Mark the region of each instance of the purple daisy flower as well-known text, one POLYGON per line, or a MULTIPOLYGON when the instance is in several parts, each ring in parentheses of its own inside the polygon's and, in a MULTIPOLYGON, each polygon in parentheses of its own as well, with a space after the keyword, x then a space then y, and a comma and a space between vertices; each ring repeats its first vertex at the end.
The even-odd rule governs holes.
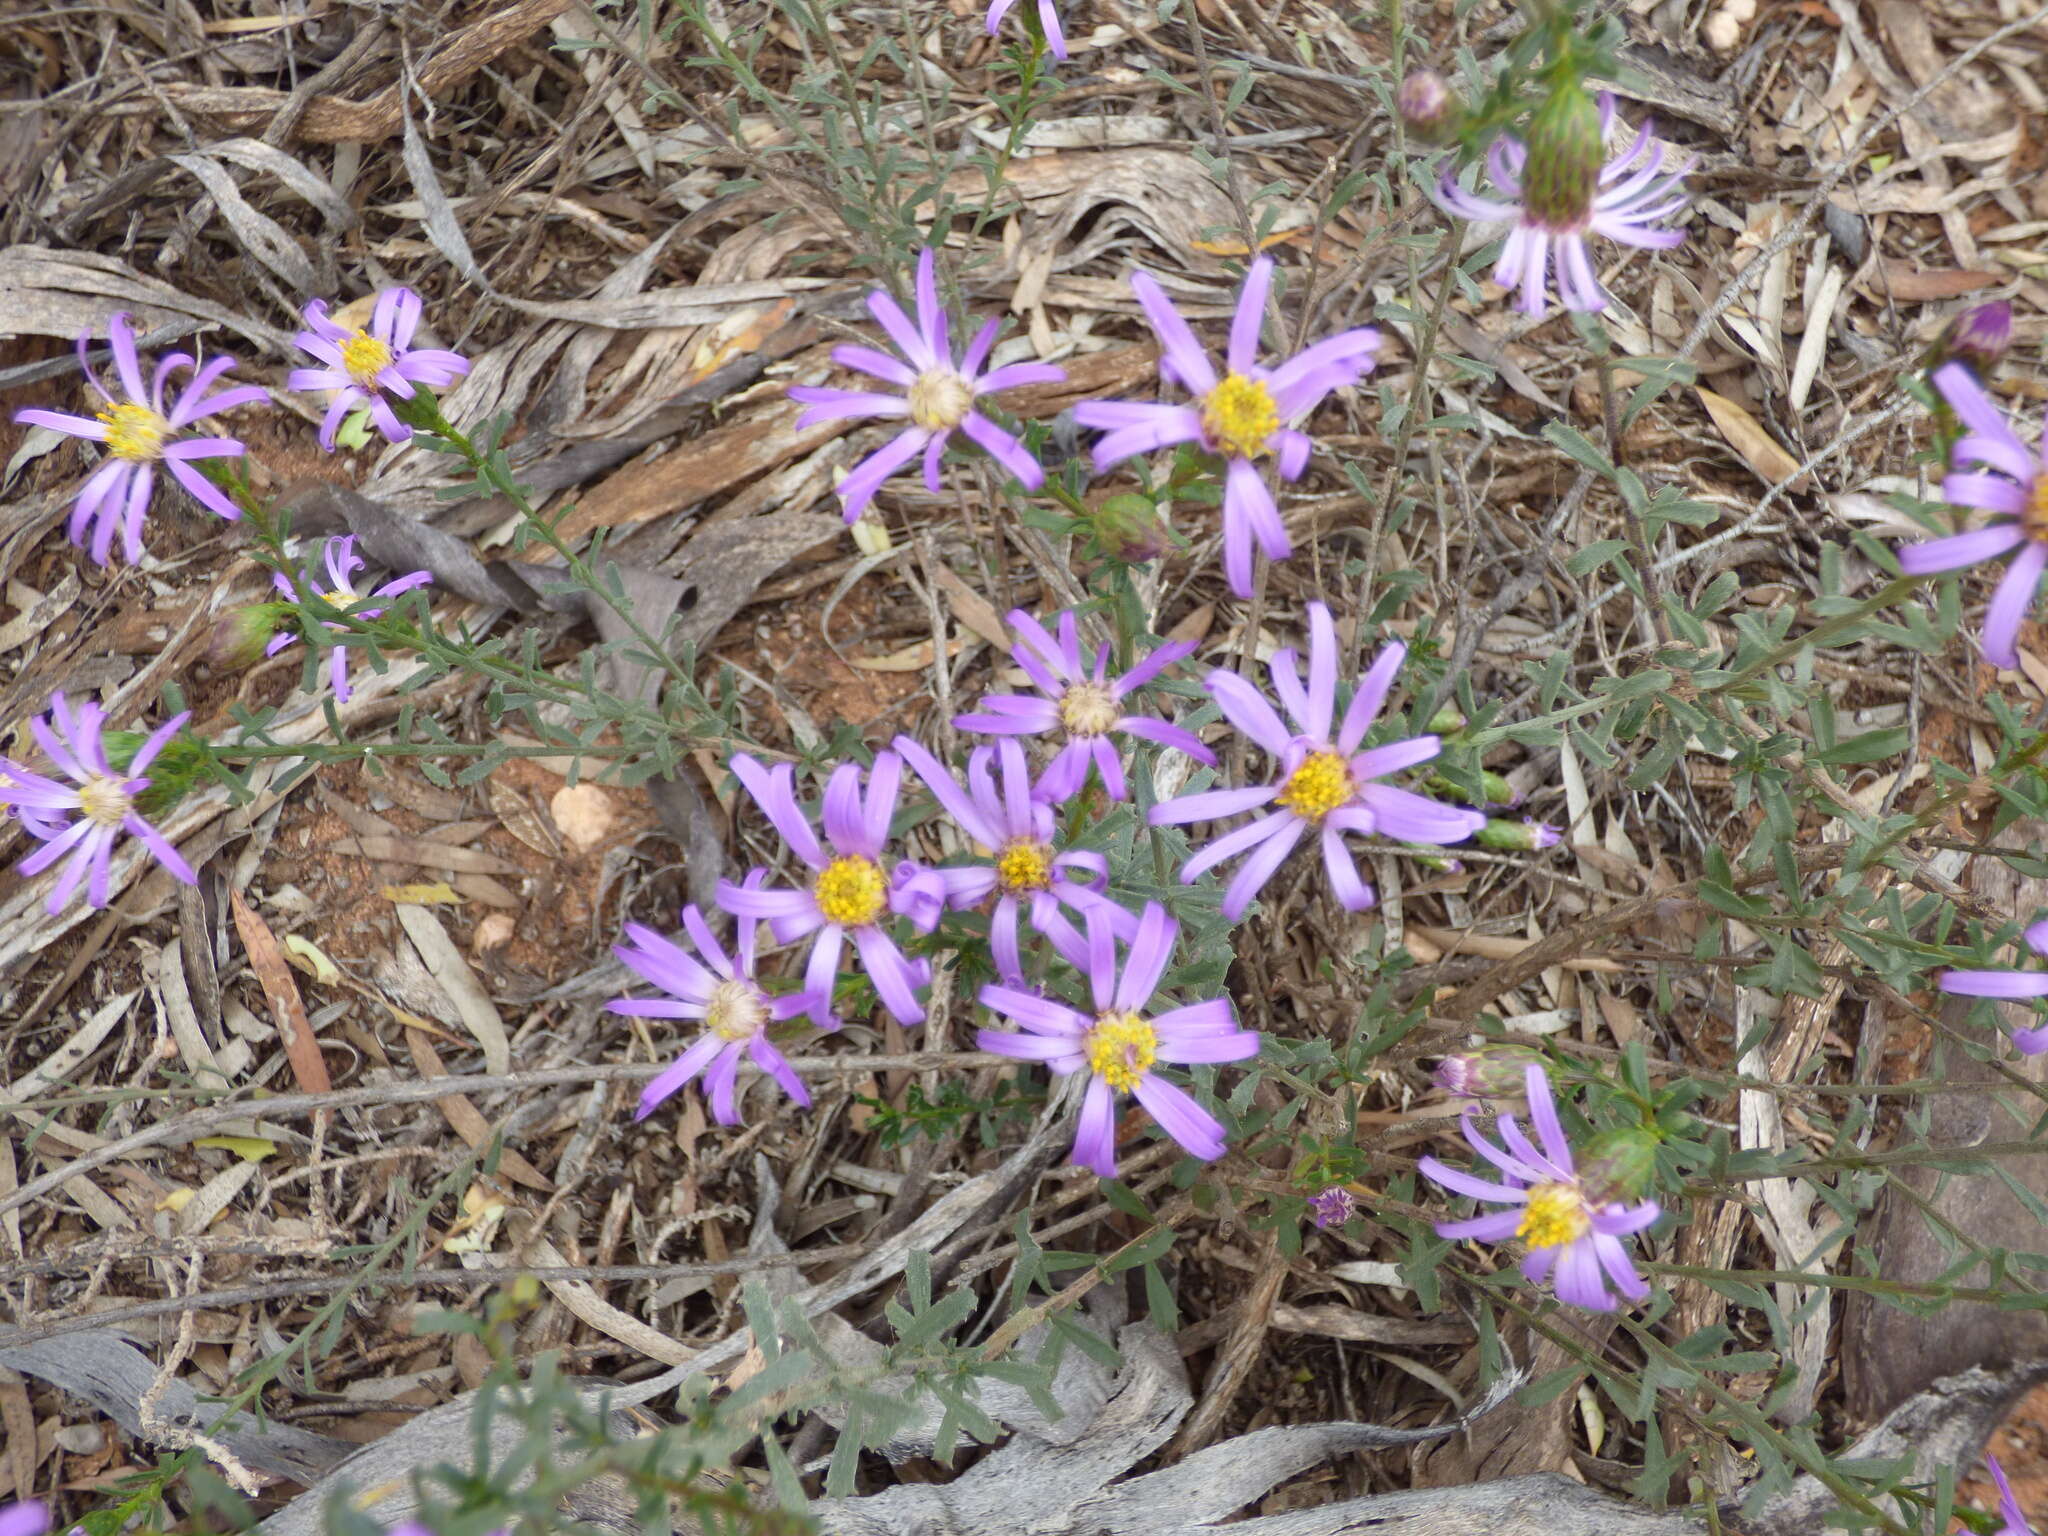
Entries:
POLYGON ((109 765, 103 743, 104 714, 96 702, 84 702, 74 712, 62 692, 51 695, 49 724, 40 718, 29 721, 30 732, 58 770, 73 782, 68 785, 36 773, 11 760, 0 757, 0 802, 15 807, 26 830, 45 843, 18 866, 22 876, 33 877, 68 855, 68 862, 47 900, 47 911, 58 914, 82 882, 86 882, 88 906, 99 909, 108 903, 111 853, 121 831, 140 839, 157 861, 182 883, 196 884, 196 875, 177 849, 135 809, 135 798, 152 782, 142 773, 190 718, 190 711, 179 714, 147 736, 123 774, 109 765))
POLYGON ((831 997, 844 942, 850 937, 883 1004, 905 1026, 922 1023, 926 1012, 914 994, 931 979, 929 961, 907 959, 882 924, 885 917, 914 903, 916 889, 904 890, 926 872, 906 860, 890 877, 881 864, 900 789, 902 761, 892 752, 877 754, 863 801, 860 765, 843 762, 832 772, 823 798, 822 821, 834 855, 826 854, 796 796, 793 767, 785 762, 769 770, 745 754, 732 758, 731 769, 795 854, 817 874, 809 889, 764 889, 721 880, 718 903, 735 917, 767 920, 778 942, 789 943, 816 932, 803 982, 811 1016, 822 1029, 838 1028, 831 997))
POLYGON ((1339 904, 1351 911, 1367 910, 1376 900, 1371 886, 1360 878, 1342 835, 1350 831, 1438 845, 1464 841, 1487 824, 1483 813, 1449 806, 1373 780, 1433 760, 1441 750, 1439 737, 1430 734, 1359 750, 1405 656, 1405 646, 1391 642, 1361 679, 1334 737, 1332 733, 1339 654, 1334 624, 1326 605, 1311 602, 1308 683, 1304 692, 1293 649, 1277 652, 1269 663, 1274 690, 1294 728, 1290 730, 1263 696, 1241 676, 1218 668, 1204 683, 1232 724, 1276 761, 1278 775, 1267 785, 1210 790, 1162 802, 1149 813, 1154 826, 1217 820, 1271 804, 1276 808, 1212 842, 1184 865, 1179 878, 1187 884, 1221 861, 1250 853, 1226 889, 1222 911, 1235 922, 1307 830, 1319 829, 1324 862, 1339 904))
POLYGON ((838 364, 897 386, 903 395, 793 384, 787 395, 808 406, 795 423, 799 430, 820 422, 853 418, 908 418, 909 425, 849 473, 839 487, 846 522, 855 523, 882 483, 920 453, 924 454, 924 479, 932 494, 941 492, 940 465, 945 448, 956 427, 1028 489, 1036 489, 1043 484, 1043 470, 1017 439, 974 409, 977 397, 1024 385, 1063 381, 1064 369, 1045 363, 1019 363, 982 373, 1000 326, 1000 317, 987 321, 956 364, 951 348, 948 318, 937 294, 933 251, 928 247, 920 253, 915 284, 918 317, 915 327, 889 293, 876 289, 866 296, 870 311, 907 362, 866 346, 841 345, 832 354, 838 364))
MULTIPOLYGON (((367 594, 357 592, 352 578, 367 563, 355 551, 356 535, 329 537, 323 547, 325 581, 309 566, 303 568, 298 588, 282 573, 273 573, 273 586, 288 599, 316 596, 335 609, 346 610, 368 597, 388 599, 432 582, 432 572, 421 570, 393 580, 367 594)), ((338 644, 331 651, 330 674, 336 700, 345 703, 353 693, 347 680, 349 649, 338 644)), ((279 633, 266 644, 265 655, 275 656, 298 640, 297 634, 279 633)), ((386 610, 372 607, 352 615, 365 620, 378 617, 386 610)), ((346 632, 344 624, 326 621, 329 631, 346 632)))
POLYGON ((1996 1457, 1986 1453, 1986 1463, 2000 1494, 2000 1513, 2005 1523, 1995 1536, 2034 1536, 2033 1529, 2019 1506, 2017 1499, 1996 1457))
POLYGON ((109 317, 108 335, 124 400, 107 391, 88 361, 90 334, 78 337, 77 346, 86 380, 107 406, 92 418, 35 408, 17 410, 15 422, 43 426, 74 437, 106 443, 109 456, 80 489, 67 528, 71 543, 85 548, 88 524, 92 527, 90 557, 102 567, 109 562, 115 531, 122 532, 124 558, 132 563, 143 557, 141 530, 153 492, 156 465, 162 463, 179 485, 209 510, 233 522, 241 512, 223 492, 192 465, 196 460, 243 456, 246 445, 233 437, 181 437, 177 435, 198 421, 236 407, 268 399, 263 388, 243 385, 208 396, 207 390, 237 364, 232 357, 220 356, 201 367, 190 353, 170 353, 159 359, 147 388, 127 314, 118 312, 109 317), (166 405, 166 384, 180 367, 191 372, 175 401, 166 405))
POLYGON ((1129 790, 1111 733, 1121 733, 1178 750, 1211 767, 1216 757, 1191 731, 1163 720, 1123 712, 1123 699, 1196 650, 1192 643, 1176 642, 1161 645, 1135 667, 1113 680, 1108 678, 1109 645, 1099 647, 1091 672, 1083 663, 1074 613, 1061 612, 1057 640, 1032 616, 1017 608, 1007 618, 1019 638, 1011 656, 1044 696, 985 695, 978 713, 962 714, 952 722, 958 729, 994 735, 1032 735, 1059 730, 1065 741, 1042 775, 1035 793, 1046 800, 1063 801, 1080 792, 1092 761, 1111 799, 1127 799, 1129 790))
MULTIPOLYGON (((816 1000, 801 992, 772 998, 756 981, 757 919, 738 918, 731 956, 726 954, 696 904, 685 905, 681 918, 697 955, 645 925, 628 923, 624 930, 629 943, 614 946, 613 954, 645 980, 671 996, 657 999, 618 998, 607 1004, 608 1012, 633 1017, 703 1020, 707 1032, 644 1088, 634 1120, 642 1120, 701 1072, 715 1120, 726 1126, 741 1123, 735 1101, 736 1075, 743 1055, 776 1081, 796 1104, 808 1108, 812 1098, 785 1058, 768 1037, 768 1026, 811 1011, 816 1000)), ((740 889, 757 890, 767 877, 764 869, 749 872, 740 889)))
POLYGON ((49 1527, 49 1513, 46 1505, 38 1501, 25 1501, 0 1508, 0 1536, 41 1536, 49 1527))
POLYGON ((1986 610, 1982 638, 1985 655, 2001 668, 2018 667, 2017 636, 2048 562, 2048 450, 2031 450, 2020 440, 1966 365, 1952 361, 1933 371, 1932 383, 1968 430, 1953 446, 1952 469, 1943 482, 1943 496, 1955 505, 1990 512, 1996 520, 1981 528, 1901 548, 1897 555, 1904 574, 1921 576, 1963 569, 2019 549, 1986 610))
POLYGON ((1320 1229, 1344 1225, 1356 1212, 1359 1203, 1348 1189, 1340 1185, 1325 1189, 1309 1199, 1307 1203, 1313 1216, 1314 1224, 1320 1229))
POLYGON ((355 407, 367 401, 372 419, 387 441, 401 443, 410 439, 412 430, 392 412, 386 396, 412 399, 416 384, 439 390, 470 372, 470 361, 453 351, 410 347, 424 309, 420 297, 407 287, 384 289, 375 296, 369 327, 351 330, 328 318, 325 300, 312 300, 303 315, 310 329, 296 334, 296 345, 326 366, 292 371, 287 384, 292 390, 334 391, 318 437, 324 450, 334 451, 337 428, 355 407))
MULTIPOLYGON (((1057 59, 1064 61, 1069 57, 1059 17, 1052 0, 1037 0, 1037 14, 1049 48, 1057 59)), ((986 32, 993 37, 997 32, 1001 21, 1017 0, 992 0, 986 16, 986 32)))
POLYGON ((1271 258, 1260 256, 1248 270, 1229 333, 1226 374, 1219 380, 1208 356, 1156 281, 1142 270, 1131 274, 1131 287, 1162 346, 1160 372, 1197 398, 1185 405, 1115 401, 1082 402, 1073 411, 1079 425, 1107 432, 1093 450, 1098 474, 1129 457, 1180 443, 1196 443, 1227 461, 1223 499, 1224 568, 1232 590, 1240 597, 1251 596, 1254 542, 1274 561, 1291 555, 1291 543, 1258 461, 1271 456, 1282 479, 1294 481, 1303 473, 1314 443, 1293 425, 1307 416, 1332 390, 1354 384, 1371 366, 1380 340, 1375 330, 1361 327, 1324 340, 1270 370, 1256 363, 1273 266, 1271 258))
POLYGON ((1488 152, 1488 171, 1503 200, 1488 199, 1466 191, 1448 171, 1439 184, 1436 200, 1453 215, 1478 222, 1514 221, 1492 274, 1497 285, 1520 290, 1519 309, 1534 316, 1547 308, 1550 252, 1556 246, 1559 294, 1568 310, 1602 311, 1608 302, 1589 257, 1585 237, 1596 233, 1623 245, 1668 250, 1684 242, 1684 232, 1661 226, 1686 205, 1682 179, 1695 163, 1690 158, 1669 173, 1663 170, 1668 146, 1656 138, 1647 119, 1624 150, 1601 162, 1616 117, 1613 94, 1601 92, 1596 105, 1574 84, 1552 94, 1532 120, 1527 143, 1502 133, 1488 152))
POLYGON ((1021 985, 1024 971, 1018 941, 1018 913, 1027 908, 1033 928, 1044 933, 1062 903, 1082 914, 1098 904, 1108 907, 1119 937, 1130 938, 1137 919, 1104 896, 1108 876, 1107 859, 1097 851, 1054 849, 1056 814, 1051 804, 1035 795, 1022 747, 1011 737, 971 753, 965 790, 938 759, 908 736, 899 736, 894 744, 959 827, 983 850, 980 862, 925 871, 939 882, 945 904, 960 910, 996 896, 990 924, 991 951, 1003 980, 1021 985), (991 767, 1000 763, 1000 789, 991 767))
MULTIPOLYGON (((2048 972, 2015 970, 1972 970, 1950 969, 1941 973, 1936 981, 1941 991, 1954 995, 2008 1001, 2019 1001, 2048 997, 2048 972)), ((2032 1055, 2048 1051, 2048 1026, 2011 1031, 2013 1043, 2023 1054, 2032 1055)), ((2048 919, 2027 926, 2022 936, 2025 943, 2036 955, 2048 957, 2048 919)))
POLYGON ((1130 1092, 1186 1152, 1205 1161, 1220 1157, 1225 1147, 1223 1126, 1185 1091, 1156 1074, 1154 1064, 1218 1063, 1248 1059, 1259 1052, 1259 1034, 1239 1028, 1230 1000, 1216 997, 1147 1017, 1144 1012, 1173 954, 1179 928, 1162 905, 1147 904, 1118 975, 1114 919, 1099 904, 1085 912, 1086 938, 1056 915, 1046 931, 1058 952, 1088 979, 1094 1012, 1086 1015, 1058 1001, 1002 983, 985 984, 978 997, 983 1005, 1017 1023, 1024 1034, 984 1029, 976 1034, 981 1050, 1045 1064, 1058 1075, 1086 1069, 1092 1075, 1082 1103, 1073 1159, 1106 1179, 1116 1174, 1115 1095, 1130 1092))
POLYGON ((1640 1304, 1650 1292, 1620 1239, 1654 1224, 1661 1212, 1655 1201, 1594 1203, 1577 1177, 1572 1150, 1555 1109, 1546 1072, 1532 1063, 1524 1075, 1530 1115, 1543 1144, 1541 1150, 1529 1142, 1512 1115, 1501 1113, 1497 1125, 1505 1147, 1496 1147, 1479 1134, 1471 1108, 1463 1116, 1461 1130, 1474 1151, 1501 1171, 1505 1181, 1495 1184, 1451 1168, 1429 1155, 1418 1160, 1419 1171, 1444 1188, 1484 1201, 1516 1208, 1467 1220, 1434 1224, 1439 1237, 1499 1242, 1518 1238, 1529 1247, 1520 1269, 1531 1284, 1541 1284, 1555 1272, 1553 1286, 1561 1301, 1595 1311, 1613 1310, 1616 1296, 1640 1304))

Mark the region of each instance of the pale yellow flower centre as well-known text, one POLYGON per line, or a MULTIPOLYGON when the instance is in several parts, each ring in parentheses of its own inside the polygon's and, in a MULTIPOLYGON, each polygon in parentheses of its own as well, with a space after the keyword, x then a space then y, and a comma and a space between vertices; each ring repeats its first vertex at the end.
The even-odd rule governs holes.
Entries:
POLYGON ((919 374, 907 392, 911 418, 916 425, 931 430, 948 429, 958 425, 971 409, 973 398, 972 388, 963 377, 950 369, 938 368, 919 374))
POLYGON ((359 599, 356 594, 338 589, 320 595, 323 602, 336 609, 345 611, 359 599))
POLYGON ((871 924, 880 916, 886 901, 886 883, 882 871, 872 860, 856 855, 847 855, 834 860, 819 874, 814 890, 814 898, 826 922, 853 929, 871 924))
POLYGON ((123 824, 132 807, 132 797, 127 793, 122 780, 97 776, 87 780, 78 790, 79 807, 85 818, 100 827, 117 827, 123 824))
POLYGON ((173 429, 166 419, 147 407, 133 403, 121 403, 97 414, 97 420, 107 428, 106 442, 109 450, 116 458, 137 463, 155 462, 161 458, 161 442, 173 429))
POLYGON ((1345 759, 1333 751, 1323 750, 1311 754, 1290 774, 1276 802, 1306 821, 1319 822, 1331 812, 1349 802, 1355 794, 1356 787, 1345 759))
POLYGON ((1004 847, 995 863, 999 885, 1005 894, 1027 894, 1049 889, 1052 876, 1052 850, 1048 844, 1030 839, 1017 839, 1004 847))
POLYGON ((1112 1012, 1099 1015, 1095 1025, 1084 1038, 1090 1071, 1116 1091, 1132 1091, 1155 1063, 1158 1047, 1156 1031, 1151 1024, 1133 1012, 1112 1012))
POLYGON ((1231 372, 1210 391, 1203 401, 1202 420, 1207 443, 1216 451, 1230 457, 1255 459, 1269 452, 1268 440, 1280 426, 1278 409, 1265 383, 1231 372))
POLYGON ((1058 705, 1061 724, 1070 735, 1089 737, 1107 734, 1122 716, 1119 702, 1110 688, 1100 683, 1084 682, 1071 685, 1063 693, 1058 705))
POLYGON ((393 354, 389 345, 359 328, 340 347, 343 368, 355 383, 366 390, 375 388, 379 375, 393 363, 393 354))
POLYGON ((2035 540, 2048 540, 2048 472, 2034 479, 2021 515, 2022 528, 2028 537, 2035 540))
POLYGON ((734 979, 720 982, 714 989, 707 1005, 706 1024, 710 1031, 719 1038, 730 1042, 752 1040, 761 1034, 768 1020, 768 1004, 757 986, 746 980, 734 979))
POLYGON ((1575 1185, 1563 1183, 1544 1183, 1532 1187, 1516 1235, 1531 1247, 1540 1249, 1565 1246, 1586 1236, 1592 1229, 1591 1212, 1575 1185))

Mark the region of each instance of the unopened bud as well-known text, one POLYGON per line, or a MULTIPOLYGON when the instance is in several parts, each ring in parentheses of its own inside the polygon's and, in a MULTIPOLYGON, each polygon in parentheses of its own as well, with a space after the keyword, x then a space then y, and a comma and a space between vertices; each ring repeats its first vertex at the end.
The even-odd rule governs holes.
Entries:
POLYGON ((887 554, 892 546, 892 539, 886 526, 878 518, 863 515, 850 526, 854 542, 863 555, 872 558, 887 554))
POLYGON ((1575 80, 1560 81, 1534 115, 1528 131, 1523 204, 1532 219, 1547 229, 1570 229, 1582 227, 1591 212, 1604 155, 1601 115, 1596 103, 1575 80))
POLYGON ((1639 1200, 1648 1188, 1654 1173, 1658 1136, 1641 1126, 1598 1133, 1585 1144, 1577 1161, 1581 1186, 1588 1201, 1595 1205, 1639 1200))
POLYGON ((260 603, 231 609, 217 622, 208 646, 207 659, 215 669, 242 669, 253 665, 264 657, 266 646, 277 632, 280 619, 289 609, 288 604, 260 603))
POLYGON ((1320 1229, 1341 1226, 1356 1213, 1358 1202, 1348 1189, 1340 1185, 1325 1189, 1307 1201, 1316 1226, 1320 1229))
POLYGON ((1151 500, 1139 494, 1125 493, 1108 497, 1094 512, 1092 529, 1094 541, 1103 554, 1124 564, 1136 565, 1151 562, 1166 552, 1170 540, 1151 500))
POLYGON ((1947 361, 1961 361, 1981 378, 1986 377, 2009 347, 2012 339, 2012 306, 2006 301, 1993 301, 1967 309, 1952 319, 1929 354, 1928 368, 1934 368, 1947 361))
POLYGON ((1452 1097, 1483 1099, 1517 1096, 1527 1089, 1527 1068, 1544 1063, 1543 1053, 1531 1047, 1503 1042, 1486 1044, 1442 1059, 1432 1075, 1437 1086, 1452 1097))
POLYGON ((1429 733, 1441 736, 1452 736, 1463 730, 1468 721, 1461 711, 1451 706, 1445 706, 1437 711, 1431 718, 1427 727, 1429 733))
POLYGON ((1396 94, 1396 107, 1408 131, 1421 139, 1439 142, 1449 137, 1462 113, 1462 105, 1442 75, 1432 69, 1412 71, 1401 83, 1396 94))
POLYGON ((1507 851, 1535 851, 1555 847, 1562 838, 1558 828, 1529 818, 1519 820, 1505 819, 1489 820, 1474 839, 1483 846, 1507 851))

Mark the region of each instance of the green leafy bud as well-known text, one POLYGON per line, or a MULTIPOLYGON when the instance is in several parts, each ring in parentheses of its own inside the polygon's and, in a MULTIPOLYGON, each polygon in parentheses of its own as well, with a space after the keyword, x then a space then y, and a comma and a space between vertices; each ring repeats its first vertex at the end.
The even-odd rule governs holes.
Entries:
POLYGON ((1149 498, 1134 492, 1110 496, 1094 512, 1091 529, 1094 542, 1103 554, 1124 564, 1144 564, 1157 558, 1169 548, 1170 538, 1149 498))
POLYGON ((1552 231, 1582 229, 1591 213, 1604 154, 1600 114, 1597 104, 1574 79, 1558 83, 1536 113, 1528 129, 1524 203, 1532 219, 1552 231))
POLYGON ((1436 1084, 1453 1097, 1484 1099, 1517 1096, 1525 1090, 1528 1066, 1544 1064, 1544 1055, 1533 1047, 1506 1042, 1491 1042, 1442 1059, 1432 1075, 1436 1084))
POLYGON ((1656 1149, 1660 1140, 1654 1131, 1641 1127, 1630 1127, 1599 1133, 1585 1144, 1578 1159, 1579 1178, 1587 1199, 1596 1205, 1639 1200, 1647 1190, 1654 1172, 1656 1149))
POLYGON ((290 611, 289 605, 277 603, 259 603, 230 610, 216 623, 207 651, 208 661, 217 669, 239 669, 251 666, 262 659, 267 645, 277 632, 283 615, 290 611))
POLYGON ((1476 841, 1486 847, 1511 851, 1535 851, 1555 846, 1560 840, 1560 832, 1555 828, 1528 818, 1518 820, 1502 819, 1489 820, 1476 836, 1476 841))
POLYGON ((1413 135, 1428 142, 1441 143, 1453 136, 1464 111, 1463 105, 1442 75, 1432 69, 1413 71, 1402 81, 1396 95, 1396 107, 1408 131, 1413 135))
POLYGON ((1427 727, 1429 733, 1447 737, 1462 731, 1468 722, 1462 712, 1451 706, 1445 706, 1437 711, 1432 717, 1427 727))
MULTIPOLYGON (((169 809, 187 793, 204 771, 207 759, 203 746, 183 731, 172 737, 143 771, 150 785, 136 797, 136 807, 146 816, 154 817, 169 809)), ((127 730, 105 730, 101 739, 109 764, 117 774, 126 774, 137 753, 147 739, 147 733, 127 730)))

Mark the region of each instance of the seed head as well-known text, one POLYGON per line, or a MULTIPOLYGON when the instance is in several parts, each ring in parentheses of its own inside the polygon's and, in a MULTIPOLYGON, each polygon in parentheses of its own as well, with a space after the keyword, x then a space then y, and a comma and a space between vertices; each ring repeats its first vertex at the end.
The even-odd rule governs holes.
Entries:
POLYGON ((1554 88, 1548 99, 1539 107, 1528 129, 1524 200, 1530 217, 1549 232, 1580 232, 1586 227, 1594 202, 1604 152, 1599 107, 1577 82, 1567 81, 1554 88))

